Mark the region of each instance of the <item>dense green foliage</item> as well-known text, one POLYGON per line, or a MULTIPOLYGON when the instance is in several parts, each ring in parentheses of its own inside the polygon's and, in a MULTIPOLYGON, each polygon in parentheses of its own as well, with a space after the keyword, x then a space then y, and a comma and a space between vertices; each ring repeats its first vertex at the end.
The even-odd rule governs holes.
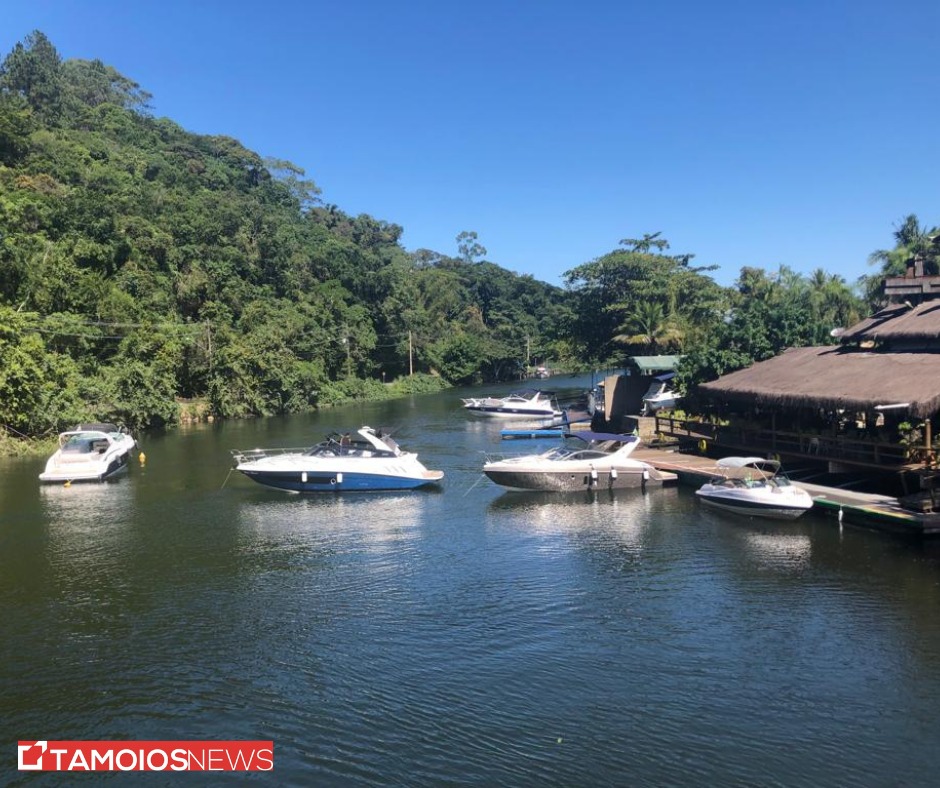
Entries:
POLYGON ((364 215, 353 217, 319 200, 319 189, 291 162, 266 160, 229 137, 195 135, 147 111, 148 93, 100 61, 62 60, 49 40, 37 30, 14 48, 0 69, 0 421, 15 431, 35 436, 82 418, 116 418, 135 427, 159 426, 176 420, 175 398, 207 398, 214 414, 227 417, 298 411, 351 398, 388 395, 435 385, 496 379, 520 372, 529 353, 546 357, 569 319, 564 291, 477 260, 485 251, 472 231, 459 234, 457 258, 424 250, 409 255, 399 243, 402 227, 364 215), (414 372, 404 389, 391 383, 414 372))
MULTIPOLYGON (((689 255, 670 255, 668 242, 657 234, 621 241, 619 248, 567 272, 565 291, 492 264, 475 231, 456 236, 456 257, 425 249, 409 253, 401 246, 402 227, 367 215, 351 216, 321 200, 319 187, 291 162, 265 159, 230 137, 197 135, 149 112, 149 96, 139 85, 99 61, 64 60, 38 30, 17 45, 0 66, 0 423, 16 435, 39 436, 80 420, 111 418, 141 429, 175 422, 178 400, 204 400, 216 416, 234 417, 294 412, 356 398, 379 398, 455 384, 513 379, 529 365, 550 361, 571 368, 619 364, 627 354, 683 353, 680 381, 685 389, 794 346, 829 343, 831 328, 850 325, 877 302, 880 276, 863 279, 867 305, 843 279, 819 269, 807 279, 782 266, 776 273, 744 267, 734 287, 722 288, 689 255)), ((896 233, 897 249, 873 255, 885 274, 897 274, 917 254, 931 273, 938 270, 937 230, 926 230, 912 215, 896 233)))

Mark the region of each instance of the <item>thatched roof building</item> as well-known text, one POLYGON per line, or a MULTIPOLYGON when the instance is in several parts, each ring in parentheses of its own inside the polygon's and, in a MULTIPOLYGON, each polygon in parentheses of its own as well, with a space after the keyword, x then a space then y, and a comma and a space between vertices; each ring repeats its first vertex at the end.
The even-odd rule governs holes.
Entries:
POLYGON ((857 342, 872 341, 880 343, 889 343, 894 347, 911 344, 931 345, 933 349, 940 349, 940 301, 930 300, 914 306, 909 304, 893 305, 860 322, 841 334, 840 342, 857 342))
POLYGON ((916 418, 928 418, 940 410, 940 353, 882 352, 835 346, 789 349, 779 356, 727 375, 700 387, 702 392, 715 402, 744 403, 761 407, 813 407, 867 411, 879 406, 907 404, 906 411, 916 418))

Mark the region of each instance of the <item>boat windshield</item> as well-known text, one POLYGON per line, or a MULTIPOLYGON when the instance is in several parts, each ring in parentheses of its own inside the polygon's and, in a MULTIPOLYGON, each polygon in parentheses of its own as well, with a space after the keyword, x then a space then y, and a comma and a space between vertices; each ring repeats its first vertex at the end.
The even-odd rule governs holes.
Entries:
POLYGON ((89 433, 76 433, 65 437, 61 447, 61 452, 72 454, 98 452, 104 451, 108 445, 108 440, 103 434, 89 433))
POLYGON ((548 452, 543 456, 547 459, 555 461, 592 460, 607 458, 611 452, 594 449, 559 447, 548 452))
POLYGON ((375 457, 393 457, 397 454, 390 448, 386 450, 380 449, 365 440, 353 439, 349 436, 336 434, 317 444, 305 452, 305 456, 366 458, 375 457))

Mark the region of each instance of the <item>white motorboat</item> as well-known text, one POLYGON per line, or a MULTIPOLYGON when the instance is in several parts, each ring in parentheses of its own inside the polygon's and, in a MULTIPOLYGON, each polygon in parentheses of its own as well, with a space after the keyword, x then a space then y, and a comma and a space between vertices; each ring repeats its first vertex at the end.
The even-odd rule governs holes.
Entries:
POLYGON ((671 386, 670 382, 674 377, 676 373, 666 373, 655 378, 642 398, 643 404, 643 415, 648 415, 662 409, 674 408, 681 397, 671 386))
POLYGON ((649 484, 661 484, 675 479, 675 475, 661 472, 649 464, 629 457, 641 441, 638 436, 582 431, 569 434, 569 443, 541 453, 487 462, 483 467, 484 474, 496 483, 513 490, 570 492, 581 490, 639 488, 649 484))
POLYGON ((119 426, 109 423, 82 424, 59 435, 59 449, 47 460, 44 471, 38 476, 41 482, 53 482, 104 481, 126 468, 131 452, 136 445, 136 440, 119 426))
POLYGON ((466 398, 462 400, 467 411, 481 416, 511 418, 556 418, 561 416, 561 411, 556 402, 554 393, 536 389, 526 389, 514 392, 502 398, 489 397, 483 398, 466 398))
POLYGON ((415 488, 441 481, 443 471, 429 470, 419 462, 416 454, 403 451, 386 431, 364 426, 355 435, 334 433, 325 440, 308 449, 257 449, 232 451, 237 470, 256 482, 274 488, 298 493, 399 490, 415 488))
POLYGON ((704 504, 719 509, 746 515, 778 519, 795 519, 813 507, 813 500, 809 493, 793 484, 782 470, 779 461, 753 457, 729 457, 717 461, 719 474, 695 492, 704 504))

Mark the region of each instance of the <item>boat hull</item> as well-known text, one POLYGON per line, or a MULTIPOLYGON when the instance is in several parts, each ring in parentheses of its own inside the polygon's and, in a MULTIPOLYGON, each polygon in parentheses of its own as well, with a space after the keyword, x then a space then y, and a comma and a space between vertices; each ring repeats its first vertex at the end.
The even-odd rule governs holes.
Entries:
POLYGON ((716 509, 746 516, 755 516, 769 519, 790 520, 798 518, 812 507, 812 502, 808 506, 802 503, 790 505, 780 502, 757 500, 751 500, 711 494, 700 490, 696 493, 704 505, 716 509))
POLYGON ((466 406, 466 411, 473 414, 485 417, 502 418, 551 419, 561 417, 561 411, 539 409, 492 407, 482 407, 466 406))
POLYGON ((425 477, 392 476, 358 472, 339 472, 283 470, 258 470, 238 468, 245 476, 262 485, 276 489, 299 493, 328 493, 389 491, 415 489, 438 482, 444 476, 442 472, 428 471, 425 477))
POLYGON ((41 483, 103 482, 115 477, 127 469, 131 453, 137 443, 131 436, 126 436, 111 446, 111 450, 104 455, 92 454, 87 456, 71 457, 64 456, 60 449, 47 461, 44 471, 38 475, 41 483))
POLYGON ((567 492, 586 490, 615 489, 637 489, 652 484, 661 484, 661 480, 645 469, 634 469, 618 470, 613 473, 609 470, 559 471, 552 472, 520 469, 484 469, 484 474, 495 483, 512 490, 526 491, 567 492))
POLYGON ((129 453, 124 453, 112 459, 103 469, 99 466, 86 468, 74 467, 42 472, 39 477, 40 481, 45 483, 86 482, 102 482, 118 475, 127 469, 129 458, 129 453))

